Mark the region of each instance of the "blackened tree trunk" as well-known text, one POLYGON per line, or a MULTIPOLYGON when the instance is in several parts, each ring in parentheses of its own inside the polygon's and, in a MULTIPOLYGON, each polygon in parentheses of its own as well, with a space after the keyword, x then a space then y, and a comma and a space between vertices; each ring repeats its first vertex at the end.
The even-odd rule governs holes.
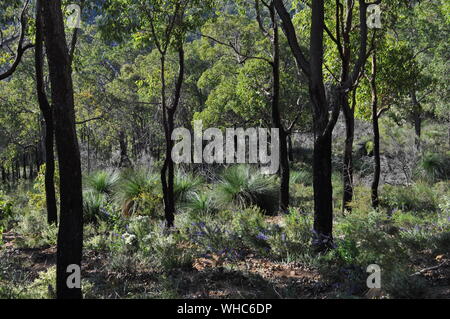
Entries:
POLYGON ((288 212, 289 203, 290 199, 289 188, 290 173, 287 144, 287 134, 282 123, 280 113, 280 58, 279 35, 278 25, 277 21, 275 8, 273 4, 270 5, 270 12, 273 29, 273 36, 271 36, 273 61, 272 62, 272 75, 273 79, 272 90, 272 121, 274 128, 279 129, 280 147, 279 153, 280 159, 280 178, 279 201, 279 208, 281 212, 286 213, 288 212))
POLYGON ((57 212, 56 195, 54 181, 55 164, 54 151, 54 126, 52 109, 48 101, 45 90, 44 75, 43 33, 43 25, 41 0, 38 0, 36 6, 36 27, 35 50, 36 87, 39 106, 44 118, 45 126, 45 133, 44 137, 45 145, 45 159, 46 163, 45 170, 45 188, 47 212, 47 222, 50 224, 57 224, 57 212))
POLYGON ((412 100, 413 107, 413 111, 412 115, 414 124, 415 134, 415 141, 416 149, 418 150, 420 149, 421 141, 421 136, 422 114, 422 109, 421 105, 417 99, 415 88, 410 91, 410 95, 412 100))
POLYGON ((177 80, 175 85, 174 98, 170 106, 167 104, 166 97, 165 58, 166 60, 166 55, 165 51, 161 52, 161 80, 162 86, 161 95, 163 114, 163 122, 165 137, 166 149, 164 163, 161 172, 161 178, 163 193, 163 197, 165 209, 165 216, 167 227, 170 228, 174 226, 175 205, 174 186, 174 164, 171 155, 173 146, 173 142, 171 137, 174 129, 174 116, 180 100, 182 86, 184 78, 185 66, 185 61, 184 48, 181 42, 178 47, 179 70, 177 80))
POLYGON ((310 61, 307 61, 298 42, 296 32, 290 16, 285 7, 282 0, 274 0, 275 6, 282 21, 284 31, 298 67, 309 79, 309 94, 313 109, 313 120, 315 137, 313 161, 314 215, 314 230, 313 245, 317 251, 323 251, 332 247, 333 238, 332 233, 333 217, 332 194, 332 185, 331 181, 332 173, 331 153, 332 149, 332 133, 339 114, 341 100, 339 91, 333 88, 331 103, 327 101, 323 76, 323 43, 324 21, 324 4, 323 0, 312 1, 311 9, 312 17, 310 40, 310 61), (331 118, 328 113, 331 106, 333 112, 331 118))
POLYGON ((346 97, 343 100, 343 111, 345 120, 346 130, 346 136, 344 148, 343 175, 343 195, 342 208, 343 212, 347 211, 351 212, 352 208, 351 204, 353 197, 353 153, 354 131, 354 125, 355 120, 354 115, 354 109, 350 106, 346 97))
POLYGON ((372 99, 371 103, 372 105, 372 120, 374 141, 374 174, 372 183, 371 188, 371 192, 372 208, 377 209, 379 205, 379 201, 378 190, 380 178, 381 170, 380 147, 379 117, 378 106, 378 96, 376 82, 377 64, 376 51, 373 52, 372 59, 372 69, 371 73, 370 84, 372 99))
POLYGON ((23 171, 22 177, 23 179, 27 179, 27 153, 24 151, 22 155, 22 159, 23 171))
POLYGON ((61 199, 60 214, 60 223, 57 244, 57 276, 56 293, 58 299, 69 299, 82 298, 81 287, 69 287, 67 280, 70 273, 67 272, 69 264, 81 268, 83 233, 82 186, 80 156, 75 126, 74 100, 73 95, 72 73, 66 40, 60 0, 40 2, 43 9, 45 44, 50 73, 52 100, 54 110, 55 132, 56 142, 60 172, 60 195, 61 199))

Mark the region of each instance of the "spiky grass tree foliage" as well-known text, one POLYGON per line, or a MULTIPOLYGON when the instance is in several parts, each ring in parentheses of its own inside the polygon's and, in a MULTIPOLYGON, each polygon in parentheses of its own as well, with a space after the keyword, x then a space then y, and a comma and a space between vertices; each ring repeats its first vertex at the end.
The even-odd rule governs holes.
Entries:
POLYGON ((122 173, 122 176, 120 184, 118 188, 117 199, 122 207, 122 212, 124 216, 130 216, 137 213, 151 215, 155 213, 155 212, 161 204, 162 197, 160 191, 160 185, 159 176, 148 171, 140 169, 142 170, 128 170, 122 173))
POLYGON ((174 193, 176 202, 181 205, 187 203, 188 199, 194 194, 203 183, 203 179, 201 177, 183 173, 179 173, 175 176, 174 187, 174 193))
POLYGON ((223 206, 228 206, 231 204, 241 209, 252 206, 257 206, 267 213, 274 213, 278 206, 278 194, 275 176, 261 174, 259 170, 250 168, 248 165, 238 165, 229 167, 222 173, 220 181, 217 186, 216 191, 218 202, 223 206))
POLYGON ((100 170, 88 176, 86 180, 87 184, 87 189, 102 194, 109 196, 112 196, 118 181, 119 181, 120 176, 118 172, 106 170, 100 170))
POLYGON ((445 154, 435 153, 429 153, 425 154, 421 162, 421 166, 424 171, 424 177, 432 181, 448 180, 450 177, 450 151, 445 154))
POLYGON ((212 192, 203 192, 201 193, 194 193, 190 195, 188 200, 185 206, 187 211, 191 214, 192 217, 195 216, 213 215, 218 212, 218 206, 216 198, 213 196, 212 192))
POLYGON ((85 190, 83 193, 83 216, 85 223, 97 223, 99 219, 101 219, 106 216, 104 208, 107 203, 107 194, 99 192, 95 190, 85 190))

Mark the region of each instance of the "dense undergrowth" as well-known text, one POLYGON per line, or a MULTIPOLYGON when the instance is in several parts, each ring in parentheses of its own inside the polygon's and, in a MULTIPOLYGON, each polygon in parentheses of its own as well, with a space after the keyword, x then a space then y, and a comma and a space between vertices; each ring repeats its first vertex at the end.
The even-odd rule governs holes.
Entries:
MULTIPOLYGON (((189 272, 199 260, 211 260, 215 267, 231 269, 240 262, 249 258, 262 259, 281 264, 298 263, 316 270, 332 291, 331 297, 361 296, 366 292, 367 265, 378 264, 382 270, 382 290, 385 297, 423 297, 430 284, 419 276, 411 276, 418 268, 421 259, 450 254, 450 181, 419 181, 409 186, 384 186, 381 191, 381 209, 375 212, 370 206, 370 190, 363 186, 356 186, 352 213, 341 214, 339 204, 341 195, 340 180, 335 177, 335 249, 319 256, 310 249, 313 215, 311 176, 303 170, 293 171, 291 181, 292 206, 288 214, 275 217, 275 205, 277 201, 277 178, 266 176, 247 166, 234 166, 222 171, 215 182, 207 182, 201 176, 178 172, 175 182, 177 205, 176 227, 170 231, 164 227, 162 200, 158 175, 148 170, 98 171, 84 177, 84 210, 85 222, 84 239, 85 255, 102 255, 101 272, 127 276, 142 272, 155 275, 161 287, 145 294, 145 286, 121 292, 120 297, 179 297, 182 292, 167 279, 168 274, 189 272)), ((12 194, 0 193, 0 233, 14 233, 14 246, 21 249, 43 249, 55 246, 57 230, 55 226, 48 226, 46 222, 43 178, 41 173, 32 186, 22 185, 12 194)), ((53 297, 55 268, 49 264, 46 270, 31 278, 14 265, 14 258, 1 257, 0 298, 53 297)), ((117 289, 91 275, 84 278, 84 292, 87 297, 109 297, 107 291, 117 289)), ((287 287, 282 297, 297 297, 287 287)))

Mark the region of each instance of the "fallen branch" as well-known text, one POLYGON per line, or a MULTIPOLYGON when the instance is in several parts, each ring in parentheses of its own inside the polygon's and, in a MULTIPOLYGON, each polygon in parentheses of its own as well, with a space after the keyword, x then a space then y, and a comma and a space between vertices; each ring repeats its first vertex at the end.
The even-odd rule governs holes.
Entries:
POLYGON ((410 275, 410 277, 420 275, 426 272, 436 270, 444 266, 448 266, 448 262, 446 261, 436 266, 425 268, 415 273, 410 275))

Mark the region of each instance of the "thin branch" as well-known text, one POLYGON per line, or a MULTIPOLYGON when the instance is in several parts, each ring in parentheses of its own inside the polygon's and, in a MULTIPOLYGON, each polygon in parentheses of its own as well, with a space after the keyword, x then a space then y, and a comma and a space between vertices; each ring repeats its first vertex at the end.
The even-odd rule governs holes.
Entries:
POLYGON ((32 44, 28 44, 24 46, 25 35, 26 31, 27 20, 26 17, 26 13, 30 0, 27 0, 22 10, 20 17, 20 24, 21 26, 18 46, 16 56, 14 61, 10 68, 2 74, 0 74, 0 80, 6 79, 13 74, 16 70, 21 61, 23 55, 26 51, 35 46, 32 44))

